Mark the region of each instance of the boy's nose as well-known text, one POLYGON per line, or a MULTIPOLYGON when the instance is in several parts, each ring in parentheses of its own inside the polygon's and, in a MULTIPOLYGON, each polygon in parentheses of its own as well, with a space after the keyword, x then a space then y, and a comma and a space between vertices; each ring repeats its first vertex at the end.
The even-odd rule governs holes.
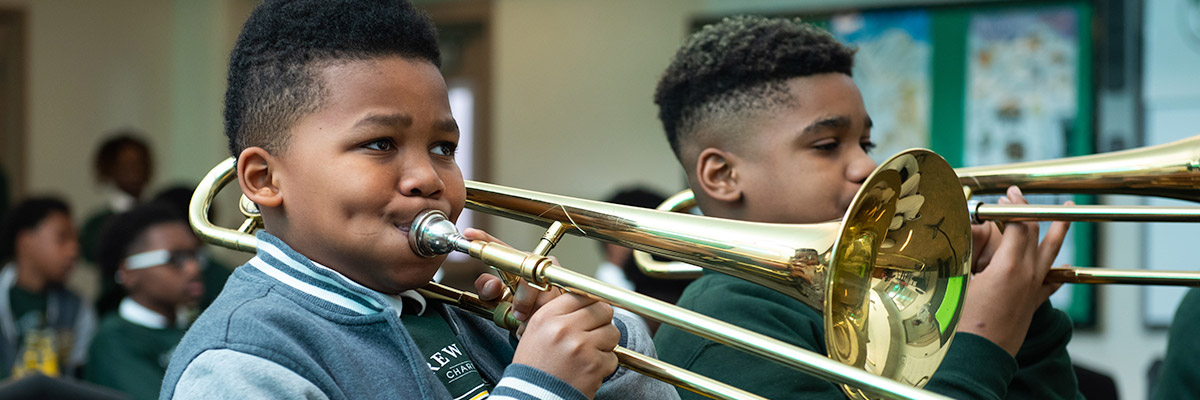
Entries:
POLYGON ((874 171, 877 166, 874 160, 869 157, 865 152, 858 152, 850 162, 846 170, 846 176, 847 180, 857 183, 862 183, 874 171))
POLYGON ((429 197, 441 192, 444 188, 444 184, 434 167, 429 162, 412 162, 405 164, 399 190, 402 194, 410 196, 420 196, 429 197))
POLYGON ((72 240, 68 242, 68 243, 64 252, 66 256, 73 260, 78 258, 80 251, 80 243, 76 240, 72 240))
POLYGON ((201 271, 203 267, 199 258, 188 258, 185 262, 184 260, 183 270, 188 277, 192 277, 199 276, 201 271))

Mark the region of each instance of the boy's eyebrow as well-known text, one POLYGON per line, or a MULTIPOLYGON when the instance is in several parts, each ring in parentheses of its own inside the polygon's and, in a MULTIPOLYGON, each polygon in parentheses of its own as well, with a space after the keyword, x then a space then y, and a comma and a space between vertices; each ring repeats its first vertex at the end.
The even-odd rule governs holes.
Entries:
POLYGON ((410 115, 396 113, 398 114, 372 114, 356 122, 354 126, 359 127, 370 125, 387 126, 399 126, 408 127, 412 125, 413 119, 410 115))
POLYGON ((850 118, 845 116, 833 116, 821 118, 805 127, 801 130, 801 137, 817 133, 818 131, 830 129, 848 128, 851 124, 850 118))
POLYGON ((453 118, 445 118, 447 119, 442 119, 435 122, 435 128, 441 131, 457 133, 459 130, 456 120, 453 118))
MULTIPOLYGON (((390 126, 410 127, 413 123, 413 119, 411 115, 400 113, 394 114, 371 114, 357 121, 354 126, 361 127, 371 125, 392 127, 390 126)), ((458 132, 459 128, 456 122, 453 118, 447 118, 434 121, 434 127, 440 131, 451 132, 458 132)))
MULTIPOLYGON (((851 127, 851 119, 846 116, 832 116, 819 119, 802 129, 799 137, 803 137, 817 133, 819 131, 829 129, 843 129, 851 127)), ((869 116, 864 119, 864 126, 866 130, 870 130, 873 126, 872 120, 869 116)))

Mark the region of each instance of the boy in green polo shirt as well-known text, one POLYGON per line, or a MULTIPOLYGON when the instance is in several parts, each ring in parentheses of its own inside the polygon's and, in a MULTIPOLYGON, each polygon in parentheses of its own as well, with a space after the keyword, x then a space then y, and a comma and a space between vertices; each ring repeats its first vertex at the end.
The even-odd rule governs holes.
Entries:
MULTIPOLYGON (((770 223, 816 223, 840 218, 876 164, 870 157, 872 123, 851 75, 854 52, 823 31, 793 20, 738 16, 704 28, 685 41, 660 81, 654 98, 670 144, 683 167, 700 209, 708 216, 770 223)), ((1043 281, 1065 235, 1068 224, 1055 223, 1039 246, 1036 223, 1010 224, 1002 235, 993 225, 975 226, 976 271, 968 290, 957 335, 941 366, 924 388, 958 398, 1077 398, 1077 386, 1065 348, 1072 329, 1064 313, 1051 308, 1047 299, 1058 286, 1043 281)), ((678 305, 824 354, 825 334, 822 316, 799 301, 747 281, 710 272, 688 287, 678 305)), ((654 338, 662 359, 769 398, 844 398, 837 385, 760 359, 670 327, 663 327, 654 338)), ((1001 202, 1025 203, 1015 186, 1001 202)), ((693 394, 680 391, 683 398, 696 398, 693 394)))
POLYGON ((19 377, 35 372, 50 376, 71 375, 84 363, 87 345, 95 326, 95 316, 91 306, 62 286, 79 256, 79 245, 68 205, 61 200, 47 197, 28 199, 18 204, 9 212, 0 235, 0 259, 6 262, 0 276, 0 378, 19 377))
POLYGON ((201 243, 192 232, 186 220, 167 204, 149 203, 113 217, 103 232, 97 258, 103 269, 116 271, 116 280, 128 293, 120 302, 116 311, 104 317, 89 350, 89 359, 96 361, 84 367, 84 377, 89 381, 127 393, 134 399, 156 399, 172 352, 183 336, 190 321, 189 313, 205 290, 200 274, 204 264, 201 243))

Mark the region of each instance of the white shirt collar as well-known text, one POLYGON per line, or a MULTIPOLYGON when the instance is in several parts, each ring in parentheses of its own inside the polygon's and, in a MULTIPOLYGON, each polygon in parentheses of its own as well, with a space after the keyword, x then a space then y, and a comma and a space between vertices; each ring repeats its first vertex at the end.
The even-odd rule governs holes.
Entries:
POLYGON ((136 205, 138 201, 137 199, 115 186, 110 184, 111 185, 105 185, 104 191, 110 209, 116 213, 119 213, 131 210, 136 205))
MULTIPOLYGON (((137 325, 153 329, 166 329, 168 326, 168 320, 163 316, 126 296, 121 302, 118 309, 119 316, 137 325)), ((176 328, 185 328, 187 324, 186 311, 177 312, 176 323, 176 328)))
POLYGON ((397 315, 403 316, 403 299, 406 298, 417 302, 420 306, 418 311, 414 314, 418 316, 423 315, 427 307, 426 299, 415 290, 408 290, 395 295, 384 295, 385 297, 396 311, 397 315))

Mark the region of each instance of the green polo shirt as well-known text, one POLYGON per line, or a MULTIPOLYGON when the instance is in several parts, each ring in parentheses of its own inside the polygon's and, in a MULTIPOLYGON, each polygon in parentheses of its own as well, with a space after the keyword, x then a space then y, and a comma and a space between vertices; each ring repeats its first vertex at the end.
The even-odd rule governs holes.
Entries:
MULTIPOLYGON (((945 358, 925 389, 955 398, 987 399, 1020 398, 1056 399, 1080 397, 1065 346, 1071 335, 1071 325, 1065 314, 1052 308, 1047 301, 1035 314, 1027 340, 1015 359, 994 343, 973 334, 957 334, 945 358)), ((677 305, 821 354, 826 354, 824 324, 821 314, 796 299, 741 279, 718 273, 708 272, 685 290, 677 305)), ((790 368, 664 325, 655 336, 655 343, 661 359, 770 399, 842 399, 846 397, 837 385, 790 368)), ((691 392, 680 390, 682 399, 702 399, 691 392)))
POLYGON ((474 363, 466 353, 450 326, 440 313, 426 309, 423 304, 418 304, 410 298, 404 298, 404 310, 401 314, 401 321, 405 326, 418 348, 424 356, 430 369, 439 379, 455 399, 470 400, 481 399, 487 396, 493 388, 493 383, 486 382, 476 369, 474 363))

